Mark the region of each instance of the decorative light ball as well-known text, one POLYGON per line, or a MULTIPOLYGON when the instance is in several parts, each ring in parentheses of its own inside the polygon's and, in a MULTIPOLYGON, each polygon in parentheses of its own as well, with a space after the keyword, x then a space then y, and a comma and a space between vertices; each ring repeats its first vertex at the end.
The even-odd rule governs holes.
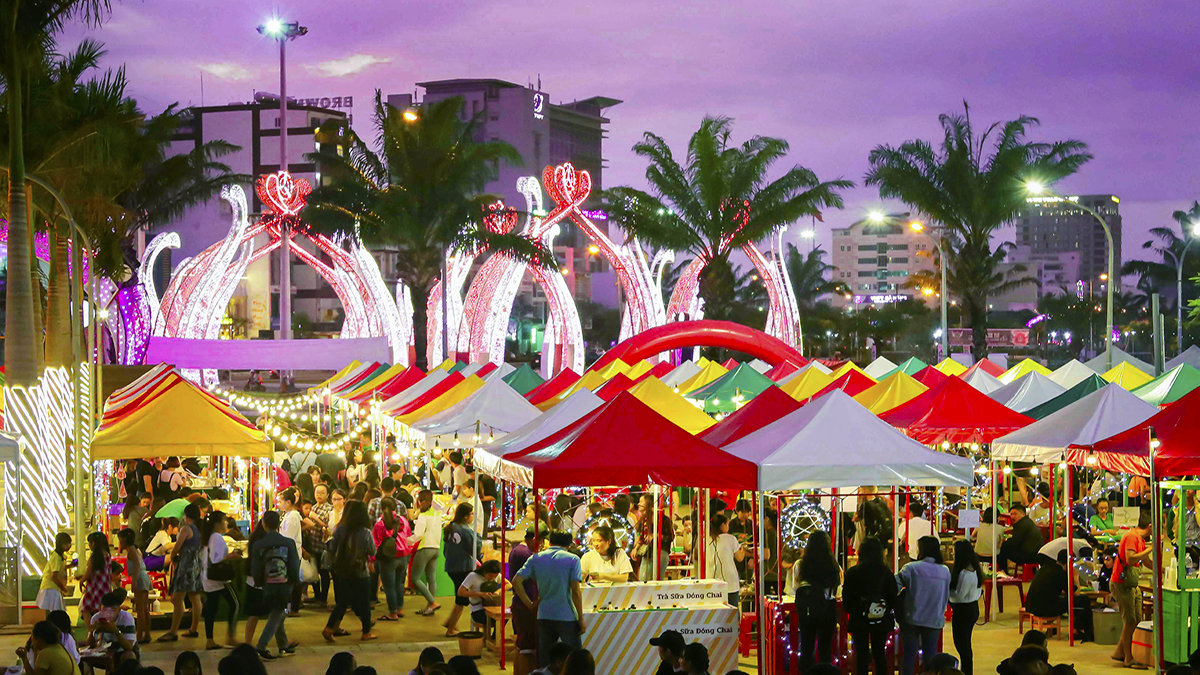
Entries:
POLYGON ((806 543, 809 535, 816 531, 829 531, 831 522, 829 513, 817 502, 802 497, 784 507, 781 518, 781 533, 784 543, 788 548, 799 549, 806 543))

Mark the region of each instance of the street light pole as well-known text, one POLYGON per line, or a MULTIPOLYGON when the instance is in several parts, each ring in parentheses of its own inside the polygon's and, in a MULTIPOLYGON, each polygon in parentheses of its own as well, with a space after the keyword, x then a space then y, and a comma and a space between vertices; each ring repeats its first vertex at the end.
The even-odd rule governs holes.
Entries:
MULTIPOLYGON (((1177 272, 1177 353, 1182 353, 1184 349, 1183 344, 1183 264, 1190 246, 1200 235, 1200 225, 1196 225, 1192 233, 1194 237, 1188 238, 1181 253, 1178 257, 1168 249, 1161 249, 1163 253, 1168 254, 1176 264, 1177 272)), ((1188 235, 1185 230, 1184 235, 1188 235)))
MULTIPOLYGON (((940 257, 940 301, 941 335, 940 345, 943 359, 949 357, 948 330, 948 306, 947 283, 947 260, 943 246, 942 236, 933 237, 940 257)), ((917 233, 921 233, 927 228, 924 224, 915 220, 909 223, 910 230, 917 233)), ((939 231, 940 228, 933 228, 939 231)))

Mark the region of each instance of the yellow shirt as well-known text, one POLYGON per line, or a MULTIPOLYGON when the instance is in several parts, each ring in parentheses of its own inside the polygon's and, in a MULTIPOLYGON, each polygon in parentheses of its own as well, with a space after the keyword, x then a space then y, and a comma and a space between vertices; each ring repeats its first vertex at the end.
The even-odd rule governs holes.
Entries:
POLYGON ((53 550, 49 556, 46 564, 43 569, 41 584, 39 590, 59 590, 59 586, 55 582, 52 575, 57 572, 65 572, 66 567, 65 558, 53 550))
POLYGON ((47 675, 80 675, 78 665, 62 645, 49 645, 42 648, 36 655, 33 666, 37 670, 45 669, 47 675))

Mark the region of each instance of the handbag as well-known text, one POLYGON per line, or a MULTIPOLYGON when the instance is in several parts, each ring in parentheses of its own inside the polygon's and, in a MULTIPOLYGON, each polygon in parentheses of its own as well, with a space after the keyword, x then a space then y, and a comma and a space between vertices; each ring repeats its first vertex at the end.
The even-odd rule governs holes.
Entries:
POLYGON ((207 576, 210 581, 225 582, 233 581, 237 575, 237 571, 233 560, 227 558, 217 563, 212 563, 208 565, 207 576))
POLYGON ((319 578, 319 573, 314 559, 310 558, 301 560, 300 573, 302 583, 315 583, 319 578))

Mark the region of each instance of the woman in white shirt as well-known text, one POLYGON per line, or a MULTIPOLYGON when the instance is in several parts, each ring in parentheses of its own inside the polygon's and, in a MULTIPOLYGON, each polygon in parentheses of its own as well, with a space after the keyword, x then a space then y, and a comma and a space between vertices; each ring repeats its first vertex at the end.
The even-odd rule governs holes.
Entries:
POLYGON ((983 592, 983 576, 978 559, 970 543, 964 539, 960 539, 955 542, 955 562, 952 573, 949 595, 949 603, 953 609, 952 624, 953 641, 961 662, 961 669, 964 674, 973 673, 972 630, 979 618, 979 600, 983 592))
POLYGON ((993 546, 994 536, 996 545, 1000 544, 1000 539, 1003 529, 997 529, 995 522, 995 510, 989 506, 982 515, 980 524, 972 533, 971 538, 974 543, 974 551, 978 556, 990 559, 995 555, 993 546))
POLYGON ((367 475, 368 467, 371 463, 361 448, 356 448, 351 455, 346 472, 347 485, 352 489, 360 482, 366 479, 367 475))
POLYGON ((230 552, 224 538, 229 525, 225 514, 219 511, 213 511, 200 529, 204 548, 202 559, 202 583, 206 596, 204 606, 205 629, 207 641, 206 649, 213 650, 223 647, 213 639, 214 626, 221 602, 227 603, 228 613, 226 644, 230 646, 236 646, 237 642, 234 636, 238 607, 225 581, 210 579, 209 572, 211 567, 229 559, 240 557, 240 553, 236 551, 230 552))
POLYGON ((726 516, 719 514, 710 519, 709 537, 706 549, 706 574, 708 578, 725 580, 729 604, 735 607, 739 607, 740 579, 736 564, 746 558, 746 552, 734 536, 728 533, 729 521, 726 516))
POLYGON ((581 562, 582 574, 585 581, 602 581, 616 583, 621 583, 634 580, 632 565, 628 555, 616 544, 614 532, 610 527, 602 525, 593 530, 590 537, 590 549, 583 556, 581 562))
POLYGON ((434 506, 433 493, 429 490, 422 490, 418 495, 416 507, 419 512, 409 542, 417 546, 411 569, 411 578, 418 591, 427 600, 427 607, 417 613, 425 616, 431 615, 441 606, 435 601, 437 565, 443 531, 443 519, 434 506))
MULTIPOLYGON (((300 511, 300 499, 298 490, 292 486, 279 493, 278 506, 282 516, 279 533, 295 542, 297 552, 304 556, 303 549, 303 518, 300 511)), ((294 583, 292 587, 292 591, 289 614, 293 616, 299 613, 305 587, 304 583, 294 583)))

